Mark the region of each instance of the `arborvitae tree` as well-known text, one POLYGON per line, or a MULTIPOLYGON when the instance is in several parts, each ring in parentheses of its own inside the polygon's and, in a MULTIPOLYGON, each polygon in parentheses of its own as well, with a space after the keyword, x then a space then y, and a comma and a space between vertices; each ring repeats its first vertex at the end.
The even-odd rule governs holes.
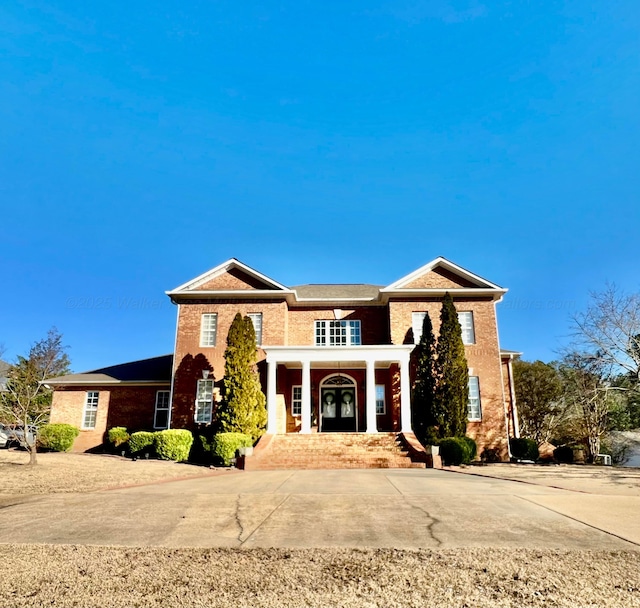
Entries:
POLYGON ((256 337, 254 327, 250 318, 237 313, 230 328, 227 339, 227 348, 225 352, 225 370, 223 400, 217 413, 222 432, 239 432, 252 436, 255 440, 264 433, 267 417, 265 396, 262 391, 256 367, 256 337))
POLYGON ((435 410, 435 399, 436 381, 435 370, 436 344, 431 320, 427 311, 424 318, 421 337, 412 354, 415 362, 415 379, 411 398, 412 408, 412 427, 419 440, 425 445, 432 440, 430 436, 434 427, 440 425, 440 418, 435 410))
POLYGON ((438 380, 435 396, 435 411, 441 413, 440 428, 440 437, 465 436, 468 413, 469 376, 461 330, 456 309, 450 294, 446 293, 443 300, 440 318, 441 322, 436 353, 436 376, 438 380))

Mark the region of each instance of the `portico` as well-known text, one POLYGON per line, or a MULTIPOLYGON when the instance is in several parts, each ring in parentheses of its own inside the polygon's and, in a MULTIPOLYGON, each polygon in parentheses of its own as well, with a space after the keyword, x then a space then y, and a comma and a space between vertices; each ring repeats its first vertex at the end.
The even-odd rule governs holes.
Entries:
MULTIPOLYGON (((328 376, 346 369, 364 369, 364 422, 356 427, 367 433, 377 433, 376 390, 376 370, 388 369, 393 365, 397 366, 399 373, 399 418, 397 422, 399 429, 404 432, 411 432, 411 419, 409 361, 413 345, 385 345, 359 346, 271 346, 263 347, 266 354, 267 370, 267 433, 272 434, 283 432, 278 426, 278 366, 283 365, 288 368, 301 369, 300 433, 312 433, 312 370, 326 370, 328 376)), ((322 416, 321 409, 318 416, 322 416)))

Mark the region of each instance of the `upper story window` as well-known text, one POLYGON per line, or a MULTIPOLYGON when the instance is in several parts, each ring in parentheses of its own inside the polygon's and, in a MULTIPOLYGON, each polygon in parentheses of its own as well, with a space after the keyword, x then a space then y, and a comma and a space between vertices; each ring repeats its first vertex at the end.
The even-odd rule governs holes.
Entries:
POLYGON ((425 312, 412 312, 412 328, 414 339, 414 344, 418 344, 420 340, 422 335, 423 325, 424 319, 427 313, 425 312))
POLYGON ((217 313, 206 313, 202 314, 201 321, 200 346, 203 347, 216 347, 217 321, 217 313))
POLYGON ((262 342, 262 313, 249 313, 247 316, 250 318, 253 324, 256 337, 256 344, 261 346, 262 342))
POLYGON ((482 419, 479 384, 479 378, 476 376, 470 376, 468 384, 469 388, 468 415, 468 419, 471 421, 479 421, 482 419))
POLYGON ((353 346, 361 344, 360 320, 339 321, 329 320, 319 320, 315 322, 315 342, 316 346, 353 346))
POLYGON ((462 338, 463 344, 468 345, 475 344, 475 336, 473 312, 469 311, 465 311, 463 312, 458 312, 458 318, 462 331, 462 338))

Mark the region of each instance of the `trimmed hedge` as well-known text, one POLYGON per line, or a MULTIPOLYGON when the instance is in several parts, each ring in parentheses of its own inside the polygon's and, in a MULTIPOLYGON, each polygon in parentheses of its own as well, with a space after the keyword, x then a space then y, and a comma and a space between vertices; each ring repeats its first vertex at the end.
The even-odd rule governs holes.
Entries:
POLYGON ((230 465, 231 459, 235 457, 237 450, 242 447, 251 447, 253 444, 252 436, 240 433, 231 432, 227 433, 220 433, 214 436, 212 440, 211 449, 214 456, 226 466, 230 465))
POLYGON ((160 459, 169 460, 180 462, 188 459, 191 447, 193 443, 193 436, 190 431, 182 429, 167 429, 155 433, 155 440, 154 442, 156 453, 160 459))
POLYGON ((574 459, 573 448, 570 446, 560 446, 553 451, 553 455, 555 460, 560 463, 565 463, 569 464, 573 463, 574 459))
POLYGON ((75 439, 80 433, 79 429, 73 425, 61 423, 43 425, 38 432, 38 440, 43 447, 58 452, 67 452, 71 450, 75 439))
POLYGON ((475 458, 477 451, 477 447, 475 442, 472 438, 464 436, 465 437, 450 437, 442 439, 439 444, 440 451, 440 455, 445 466, 456 466, 462 464, 468 464, 475 458))
POLYGON ((526 438, 510 438, 510 446, 512 457, 518 460, 527 460, 536 461, 539 456, 539 450, 537 444, 534 440, 526 438))
POLYGON ((154 444, 155 433, 143 431, 131 433, 129 440, 129 447, 132 455, 138 454, 147 448, 150 448, 147 451, 151 452, 154 444))
POLYGON ((130 436, 125 427, 114 427, 109 430, 107 435, 108 437, 108 441, 116 448, 128 442, 130 437, 130 436))

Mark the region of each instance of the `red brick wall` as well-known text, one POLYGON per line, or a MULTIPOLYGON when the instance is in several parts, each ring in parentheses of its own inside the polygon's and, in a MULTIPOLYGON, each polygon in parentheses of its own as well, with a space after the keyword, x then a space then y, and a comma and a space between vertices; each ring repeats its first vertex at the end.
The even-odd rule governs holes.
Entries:
MULTIPOLYGON (((503 458, 507 458, 507 433, 505 424, 503 390, 503 381, 494 303, 490 298, 473 299, 461 298, 453 300, 457 310, 473 312, 476 344, 465 346, 465 353, 471 376, 479 376, 482 413, 482 422, 468 422, 467 433, 477 441, 479 453, 486 447, 497 448, 501 451, 503 458)), ((412 312, 428 311, 434 327, 434 334, 437 340, 440 323, 441 300, 432 300, 428 302, 408 299, 400 299, 389 302, 392 343, 400 344, 405 342, 412 324, 412 312)))
POLYGON ((80 434, 74 442, 73 451, 82 452, 98 447, 102 444, 107 430, 115 426, 123 426, 130 430, 153 430, 153 420, 155 409, 156 390, 168 390, 170 386, 142 387, 98 387, 94 386, 80 387, 58 387, 54 392, 50 419, 52 423, 66 423, 80 428, 80 434), (99 395, 95 429, 82 430, 84 408, 88 391, 98 391, 99 395))
MULTIPOLYGON (((335 320, 334 306, 322 307, 312 308, 290 308, 288 315, 288 328, 287 345, 294 346, 315 346, 315 320, 335 320)), ((386 306, 377 307, 360 307, 343 309, 343 320, 360 320, 362 345, 390 344, 388 312, 386 306)))

